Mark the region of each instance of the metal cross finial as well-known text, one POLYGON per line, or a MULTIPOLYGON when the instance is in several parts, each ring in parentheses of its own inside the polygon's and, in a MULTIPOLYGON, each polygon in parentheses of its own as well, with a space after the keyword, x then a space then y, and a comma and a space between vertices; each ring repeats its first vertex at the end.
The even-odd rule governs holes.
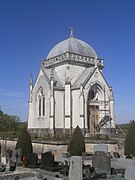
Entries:
POLYGON ((74 30, 76 30, 72 27, 70 27, 70 37, 74 37, 74 30))

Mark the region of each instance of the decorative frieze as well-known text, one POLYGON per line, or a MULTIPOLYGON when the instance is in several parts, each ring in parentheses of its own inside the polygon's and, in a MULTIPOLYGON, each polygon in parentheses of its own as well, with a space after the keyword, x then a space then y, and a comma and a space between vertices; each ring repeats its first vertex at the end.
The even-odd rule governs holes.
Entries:
POLYGON ((45 60, 44 59, 42 63, 43 67, 48 67, 56 64, 62 62, 66 61, 70 61, 81 62, 86 64, 86 63, 90 65, 95 65, 99 66, 103 68, 104 67, 103 60, 104 59, 95 58, 81 55, 68 52, 64 53, 56 57, 55 57, 45 60))

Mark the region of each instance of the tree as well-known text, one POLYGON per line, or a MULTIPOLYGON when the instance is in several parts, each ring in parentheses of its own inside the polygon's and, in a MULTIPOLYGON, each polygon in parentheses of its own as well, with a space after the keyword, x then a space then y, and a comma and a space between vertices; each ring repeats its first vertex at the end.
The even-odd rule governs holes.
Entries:
POLYGON ((5 113, 0 109, 0 136, 5 139, 8 137, 10 137, 14 134, 16 134, 20 123, 20 118, 18 117, 19 116, 9 115, 5 113))
POLYGON ((28 155, 33 152, 33 149, 30 135, 29 134, 26 127, 22 130, 22 131, 20 135, 16 144, 15 150, 16 149, 21 149, 22 151, 22 157, 26 156, 24 157, 26 157, 30 156, 28 155))
POLYGON ((133 120, 132 123, 130 125, 125 138, 125 153, 126 155, 130 155, 135 156, 135 123, 133 120))
POLYGON ((80 128, 78 127, 80 126, 77 126, 74 131, 72 135, 68 146, 67 151, 68 152, 73 156, 81 156, 83 152, 84 153, 85 151, 85 144, 83 135, 80 128))
POLYGON ((0 115, 4 114, 3 113, 3 112, 0 107, 0 115))

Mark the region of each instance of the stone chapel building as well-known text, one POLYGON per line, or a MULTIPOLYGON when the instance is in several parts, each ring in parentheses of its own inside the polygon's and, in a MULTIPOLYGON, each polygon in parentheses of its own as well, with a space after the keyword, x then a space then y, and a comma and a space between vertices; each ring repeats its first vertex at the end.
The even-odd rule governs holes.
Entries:
POLYGON ((42 134, 51 133, 53 134, 58 133, 64 133, 68 131, 72 132, 72 131, 77 125, 81 128, 84 133, 89 133, 103 132, 107 129, 111 129, 115 127, 114 103, 114 99, 112 89, 108 84, 103 75, 102 71, 104 67, 103 60, 99 58, 96 52, 90 45, 85 42, 74 37, 73 30, 71 30, 70 37, 54 46, 50 51, 46 59, 42 61, 40 71, 34 84, 32 78, 30 80, 30 94, 29 101, 28 124, 28 131, 32 133, 42 134))

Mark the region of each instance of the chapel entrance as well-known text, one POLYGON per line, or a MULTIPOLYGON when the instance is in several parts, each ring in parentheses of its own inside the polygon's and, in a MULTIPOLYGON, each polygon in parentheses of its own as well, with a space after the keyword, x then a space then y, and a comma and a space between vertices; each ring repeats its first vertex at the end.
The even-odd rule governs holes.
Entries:
POLYGON ((98 130, 99 114, 99 106, 93 105, 89 105, 88 108, 88 117, 89 131, 91 133, 96 133, 98 130))
POLYGON ((98 127, 101 116, 101 103, 100 103, 102 100, 104 96, 102 88, 98 83, 96 83, 92 85, 89 91, 88 96, 87 112, 87 116, 88 130, 91 133, 95 133, 99 131, 99 128, 98 127))

